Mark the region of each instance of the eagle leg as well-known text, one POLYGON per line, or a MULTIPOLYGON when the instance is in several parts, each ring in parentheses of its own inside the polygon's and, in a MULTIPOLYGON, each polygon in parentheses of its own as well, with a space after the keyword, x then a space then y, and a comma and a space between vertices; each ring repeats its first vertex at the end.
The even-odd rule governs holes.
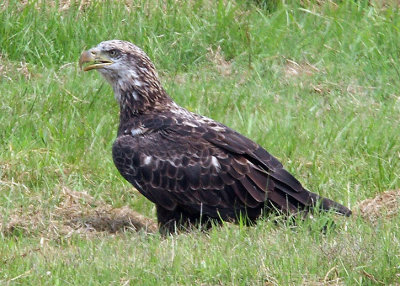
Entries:
POLYGON ((156 205, 157 215, 158 224, 160 233, 164 236, 166 235, 184 231, 189 231, 195 228, 200 230, 205 231, 209 229, 214 225, 219 225, 223 222, 219 219, 216 219, 203 214, 200 218, 198 213, 194 213, 192 214, 184 211, 178 206, 173 210, 169 210, 159 205, 156 205))

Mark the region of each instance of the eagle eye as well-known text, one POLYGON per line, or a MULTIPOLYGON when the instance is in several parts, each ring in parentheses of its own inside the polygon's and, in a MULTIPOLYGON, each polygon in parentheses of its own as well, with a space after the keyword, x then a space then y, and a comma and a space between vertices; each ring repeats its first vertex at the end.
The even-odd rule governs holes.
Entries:
POLYGON ((111 57, 115 57, 119 55, 119 54, 118 50, 114 49, 113 49, 109 51, 108 52, 111 57))

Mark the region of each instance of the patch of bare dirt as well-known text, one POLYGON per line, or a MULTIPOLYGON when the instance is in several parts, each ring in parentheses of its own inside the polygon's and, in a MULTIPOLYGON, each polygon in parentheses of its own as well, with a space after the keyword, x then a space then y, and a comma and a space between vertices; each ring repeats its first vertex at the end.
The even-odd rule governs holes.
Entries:
POLYGON ((31 234, 39 234, 46 237, 70 236, 74 234, 80 234, 88 236, 104 233, 115 233, 127 231, 138 231, 142 230, 149 233, 155 233, 157 230, 157 224, 152 220, 127 207, 115 208, 102 202, 96 201, 88 193, 74 191, 64 187, 62 193, 62 197, 59 203, 55 209, 48 213, 31 207, 23 209, 18 209, 6 218, 0 217, 0 232, 6 235, 12 235, 19 232, 31 234))
POLYGON ((375 224, 378 220, 383 219, 390 219, 399 216, 400 212, 400 189, 398 190, 394 190, 386 191, 377 195, 376 197, 364 200, 359 203, 355 209, 355 214, 359 215, 365 219, 375 224))

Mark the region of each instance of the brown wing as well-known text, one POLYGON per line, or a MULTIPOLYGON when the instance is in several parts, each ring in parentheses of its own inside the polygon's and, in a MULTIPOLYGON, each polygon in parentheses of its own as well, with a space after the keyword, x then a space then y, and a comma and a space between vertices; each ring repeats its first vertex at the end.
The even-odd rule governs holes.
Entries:
MULTIPOLYGON (((228 150, 233 154, 241 155, 241 161, 245 164, 252 167, 246 175, 259 189, 269 192, 267 198, 273 202, 278 208, 285 211, 296 212, 299 207, 309 206, 312 202, 312 198, 311 193, 304 189, 298 180, 292 175, 284 169, 281 163, 264 149, 260 146, 242 135, 233 130, 226 127, 225 131, 216 133, 212 131, 204 134, 204 138, 216 146, 228 150)), ((251 190, 250 186, 246 189, 251 190)))
POLYGON ((135 138, 129 135, 120 136, 113 145, 113 158, 118 169, 124 177, 149 199, 167 209, 172 210, 178 205, 182 206, 195 212, 201 211, 210 216, 226 218, 235 216, 239 210, 243 210, 247 207, 260 209, 266 199, 266 190, 273 187, 272 183, 268 188, 269 182, 268 175, 263 170, 252 163, 243 156, 221 148, 204 139, 204 134, 208 132, 203 128, 194 133, 191 127, 177 125, 166 130, 135 138))
MULTIPOLYGON (((286 212, 295 213, 301 210, 306 210, 319 204, 320 208, 324 210, 333 210, 345 215, 350 215, 351 211, 347 208, 329 199, 320 197, 320 196, 305 189, 295 177, 285 170, 280 162, 259 145, 233 130, 221 124, 216 123, 225 128, 222 132, 216 132, 212 129, 202 135, 206 140, 223 149, 228 150, 233 154, 240 154, 247 165, 254 166, 246 175, 258 188, 267 192, 267 199, 277 208, 286 212)), ((250 185, 246 190, 251 190, 250 185)))

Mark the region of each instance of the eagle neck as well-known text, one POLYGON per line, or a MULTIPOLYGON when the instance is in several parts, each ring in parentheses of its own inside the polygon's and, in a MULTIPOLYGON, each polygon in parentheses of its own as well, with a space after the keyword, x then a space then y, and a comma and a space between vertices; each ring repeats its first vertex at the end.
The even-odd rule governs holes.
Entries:
POLYGON ((131 85, 129 89, 125 90, 120 88, 116 90, 114 89, 116 99, 119 103, 120 107, 120 121, 123 122, 129 121, 131 118, 135 118, 147 114, 154 114, 162 111, 169 108, 167 107, 174 104, 172 100, 161 86, 162 85, 152 86, 149 84, 144 84, 140 86, 131 85))

